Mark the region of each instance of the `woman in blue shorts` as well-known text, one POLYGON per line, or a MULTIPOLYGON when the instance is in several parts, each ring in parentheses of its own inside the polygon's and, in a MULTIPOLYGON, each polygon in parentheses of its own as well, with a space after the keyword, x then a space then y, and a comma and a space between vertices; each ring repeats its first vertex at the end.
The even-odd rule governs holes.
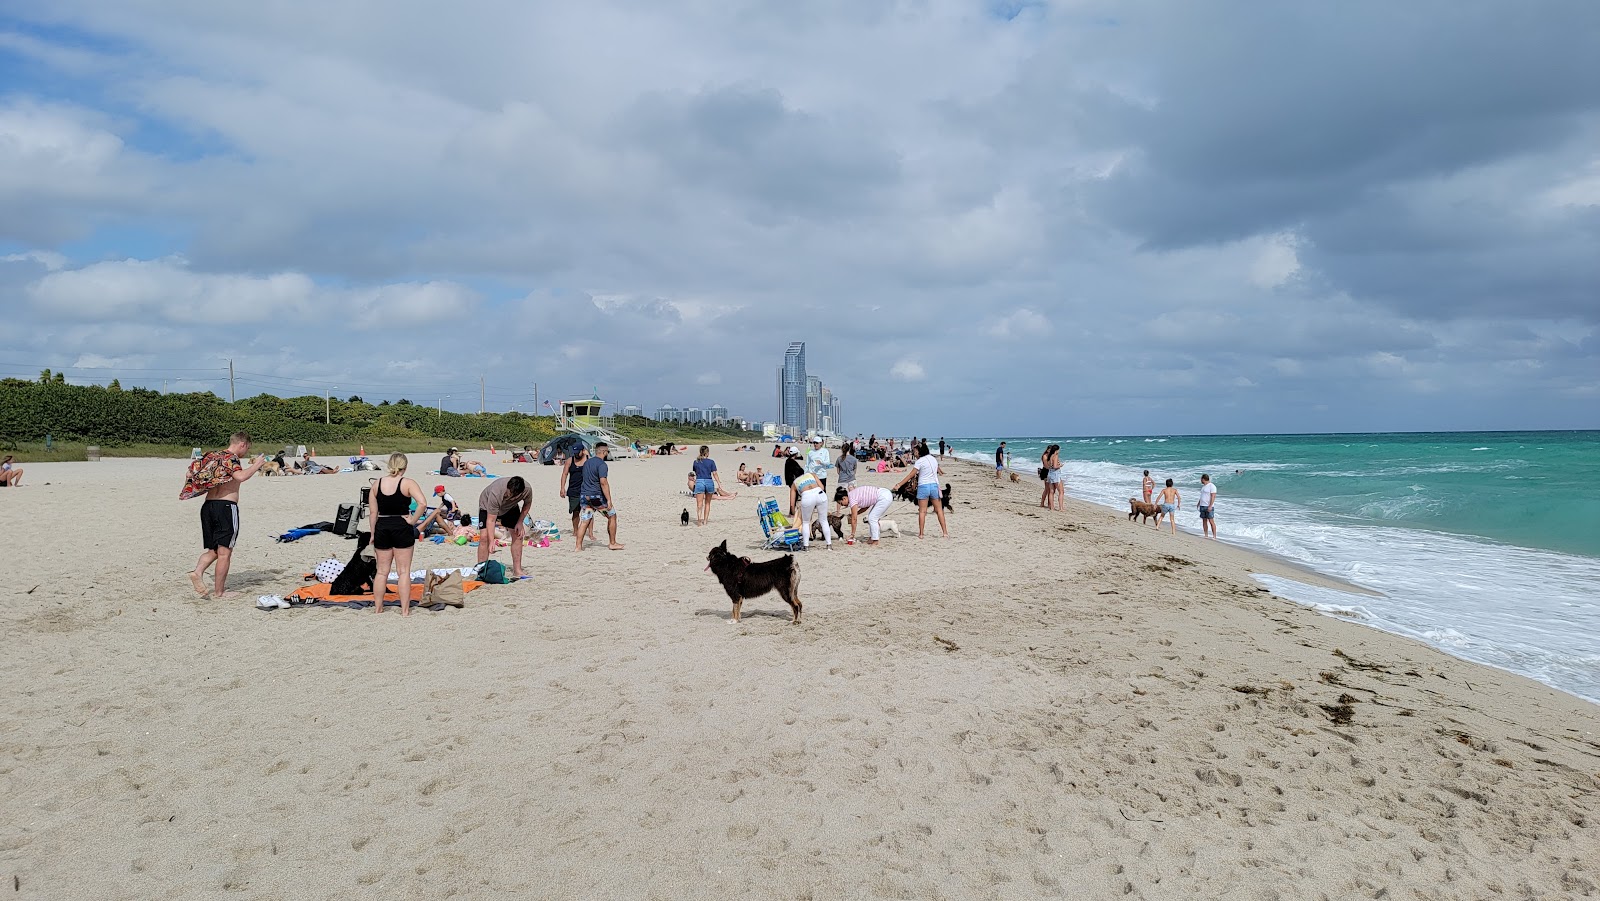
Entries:
POLYGON ((938 478, 941 472, 937 458, 930 454, 927 444, 923 443, 916 447, 917 458, 908 474, 896 487, 906 484, 914 477, 917 481, 917 492, 919 539, 924 537, 926 515, 929 504, 933 506, 943 537, 949 537, 948 528, 938 478))
POLYGON ((710 447, 704 445, 699 448, 699 455, 693 463, 694 484, 693 489, 697 511, 696 523, 701 527, 709 522, 712 498, 721 491, 720 478, 715 462, 710 458, 710 447))

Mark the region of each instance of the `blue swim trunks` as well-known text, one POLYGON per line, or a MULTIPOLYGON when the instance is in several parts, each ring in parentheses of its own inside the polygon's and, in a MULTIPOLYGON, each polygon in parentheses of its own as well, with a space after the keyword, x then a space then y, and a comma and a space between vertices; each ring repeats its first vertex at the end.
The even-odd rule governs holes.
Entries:
POLYGON ((1160 507, 1163 513, 1171 514, 1175 512, 1175 505, 1170 503, 1162 503, 1160 507))
POLYGON ((1214 507, 1199 507, 1200 518, 1203 520, 1210 520, 1214 519, 1214 507))

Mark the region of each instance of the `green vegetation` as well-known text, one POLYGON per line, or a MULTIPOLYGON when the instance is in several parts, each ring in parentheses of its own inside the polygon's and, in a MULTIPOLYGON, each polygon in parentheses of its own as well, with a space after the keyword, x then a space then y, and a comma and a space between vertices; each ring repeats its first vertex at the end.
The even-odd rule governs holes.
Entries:
MULTIPOLYGON (((372 405, 355 396, 343 401, 312 396, 286 398, 263 394, 230 404, 210 392, 163 394, 148 389, 70 385, 46 371, 37 382, 18 379, 0 379, 0 448, 30 460, 82 460, 86 445, 99 445, 104 456, 186 456, 191 447, 221 447, 233 431, 249 431, 259 449, 296 443, 316 447, 319 454, 348 455, 364 444, 371 454, 442 449, 454 444, 493 444, 506 448, 537 446, 557 434, 554 418, 511 414, 459 414, 402 401, 372 405), (46 435, 54 446, 45 450, 46 435)), ((657 423, 640 417, 618 417, 617 431, 647 444, 671 442, 687 444, 759 441, 759 435, 727 428, 657 423)))

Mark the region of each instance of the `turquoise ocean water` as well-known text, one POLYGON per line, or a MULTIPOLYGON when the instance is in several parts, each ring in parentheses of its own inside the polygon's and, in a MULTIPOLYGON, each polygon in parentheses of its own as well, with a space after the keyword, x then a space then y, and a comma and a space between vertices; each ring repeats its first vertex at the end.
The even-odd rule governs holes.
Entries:
MULTIPOLYGON (((1378 599, 1263 578, 1278 593, 1317 608, 1425 641, 1456 655, 1508 669, 1600 703, 1600 431, 1238 436, 1143 436, 1071 438, 1006 438, 1016 468, 1029 477, 1045 445, 1060 442, 1070 495, 1125 511, 1147 468, 1159 483, 1170 476, 1185 497, 1178 527, 1199 531, 1194 505, 1202 471, 1218 483, 1218 518, 1223 539, 1270 552, 1381 592, 1378 599)), ((952 443, 962 457, 991 461, 1000 437, 959 439, 952 443)))

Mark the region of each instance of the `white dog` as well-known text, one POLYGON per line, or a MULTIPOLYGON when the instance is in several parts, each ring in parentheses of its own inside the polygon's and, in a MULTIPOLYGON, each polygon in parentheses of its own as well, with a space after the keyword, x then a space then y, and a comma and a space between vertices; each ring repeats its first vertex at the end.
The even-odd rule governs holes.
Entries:
POLYGON ((892 535, 897 538, 902 537, 896 523, 890 519, 880 519, 878 523, 880 530, 880 534, 888 535, 892 535))

